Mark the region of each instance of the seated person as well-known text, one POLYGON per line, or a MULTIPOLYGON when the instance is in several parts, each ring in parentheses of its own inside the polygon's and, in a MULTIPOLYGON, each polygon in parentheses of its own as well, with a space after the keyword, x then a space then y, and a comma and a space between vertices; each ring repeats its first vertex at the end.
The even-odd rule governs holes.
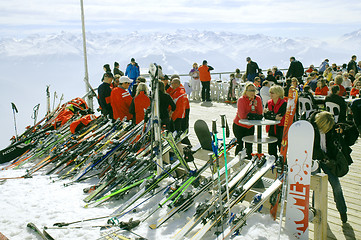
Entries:
POLYGON ((315 91, 315 95, 321 95, 326 96, 328 95, 329 89, 326 84, 326 80, 324 79, 322 79, 318 82, 318 86, 315 91))
POLYGON ((346 89, 345 89, 343 85, 342 87, 343 77, 341 75, 337 75, 335 79, 335 84, 339 86, 339 96, 346 96, 347 94, 346 89))
POLYGON ((359 95, 359 92, 361 88, 361 80, 359 79, 360 80, 355 80, 354 85, 351 90, 350 93, 351 96, 354 96, 359 95))
MULTIPOLYGON (((341 122, 346 122, 346 114, 347 106, 345 100, 339 95, 339 91, 340 91, 339 85, 335 85, 331 87, 331 92, 325 99, 325 103, 328 102, 332 102, 338 104, 340 107, 340 112, 338 120, 339 124, 341 122)), ((341 79, 343 78, 340 75, 341 79)))

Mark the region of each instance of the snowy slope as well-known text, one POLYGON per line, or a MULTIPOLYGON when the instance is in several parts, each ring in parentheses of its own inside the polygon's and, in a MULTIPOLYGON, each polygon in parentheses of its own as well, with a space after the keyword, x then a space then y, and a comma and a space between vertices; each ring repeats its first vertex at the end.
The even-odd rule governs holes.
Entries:
MULTIPOLYGON (((24 240, 37 239, 32 231, 26 227, 28 222, 33 222, 41 230, 44 226, 51 227, 54 223, 63 222, 67 223, 92 218, 107 216, 113 212, 126 198, 94 208, 85 209, 83 200, 86 196, 83 192, 83 188, 89 186, 89 183, 77 183, 64 188, 63 184, 67 181, 60 181, 54 176, 35 175, 32 179, 10 179, 0 185, 1 198, 0 199, 0 232, 12 240, 24 240)), ((80 223, 70 225, 61 229, 48 229, 49 234, 56 240, 94 240, 102 237, 98 227, 93 229, 92 226, 106 225, 108 218, 98 220, 80 223)), ((269 215, 256 214, 249 219, 240 236, 233 239, 238 240, 243 240, 264 239, 273 240, 277 239, 278 233, 278 222, 273 221, 269 215)), ((137 227, 132 231, 150 240, 161 239, 170 239, 185 223, 187 217, 191 217, 194 207, 187 212, 175 216, 173 220, 154 231, 147 226, 155 222, 160 213, 158 212, 137 227)), ((138 207, 136 212, 125 215, 120 221, 128 221, 131 217, 134 220, 141 220, 161 199, 163 195, 160 194, 138 207)), ((8 170, 6 171, 0 171, 0 177, 6 177, 23 176, 24 170, 8 170)), ((287 235, 283 233, 281 237, 282 240, 288 239, 287 235)), ((205 239, 213 239, 209 233, 205 239)), ((134 238, 137 236, 131 234, 127 236, 134 238)), ((125 231, 124 235, 130 234, 125 231)))

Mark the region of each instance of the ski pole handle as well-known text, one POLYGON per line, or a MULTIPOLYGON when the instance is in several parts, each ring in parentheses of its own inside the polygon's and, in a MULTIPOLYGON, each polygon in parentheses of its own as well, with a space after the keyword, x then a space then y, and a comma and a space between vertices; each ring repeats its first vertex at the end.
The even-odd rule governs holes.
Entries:
POLYGON ((217 134, 217 130, 216 121, 218 120, 212 120, 212 132, 213 134, 217 134))
POLYGON ((226 116, 225 115, 221 115, 221 127, 224 128, 226 127, 226 116))

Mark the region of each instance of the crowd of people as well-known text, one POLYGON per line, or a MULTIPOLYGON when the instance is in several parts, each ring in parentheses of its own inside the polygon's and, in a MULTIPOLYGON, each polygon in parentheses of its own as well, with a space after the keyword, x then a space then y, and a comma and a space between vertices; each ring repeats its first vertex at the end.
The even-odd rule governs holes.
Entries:
MULTIPOLYGON (((277 157, 281 147, 286 111, 288 91, 292 87, 298 91, 299 99, 306 98, 310 101, 313 114, 303 115, 298 107, 297 119, 307 119, 313 124, 315 131, 314 159, 320 160, 320 167, 329 177, 330 183, 333 189, 335 202, 343 223, 347 221, 347 209, 338 177, 325 163, 327 159, 335 157, 331 153, 332 144, 334 138, 348 128, 347 107, 345 97, 359 97, 361 86, 361 61, 356 62, 357 56, 352 56, 349 63, 339 66, 334 63, 330 65, 328 59, 324 60, 317 69, 312 64, 308 69, 304 68, 302 63, 294 57, 290 57, 290 65, 285 75, 276 67, 267 70, 266 77, 262 72, 257 63, 249 57, 246 58, 247 66, 244 74, 238 69, 230 75, 229 89, 226 102, 237 103, 237 111, 233 123, 233 133, 237 140, 235 154, 238 154, 244 147, 250 160, 252 152, 252 143, 243 143, 242 138, 249 135, 254 135, 254 126, 241 124, 239 120, 248 118, 250 114, 261 115, 271 112, 279 124, 266 127, 269 136, 277 137, 277 142, 268 144, 268 153, 277 157), (330 101, 340 107, 337 118, 320 107, 330 101), (235 91, 240 83, 244 83, 242 96, 237 99, 235 91), (319 95, 325 97, 320 104, 315 97, 319 95)), ((140 123, 145 117, 145 113, 151 104, 151 100, 145 78, 140 75, 139 66, 133 57, 123 73, 119 69, 119 65, 116 61, 112 72, 108 63, 104 65, 104 73, 101 84, 98 89, 99 103, 102 113, 112 119, 131 120, 136 124, 140 123)), ((187 131, 189 124, 190 104, 186 89, 177 73, 170 76, 161 74, 159 84, 159 111, 162 128, 172 131, 187 131)), ((190 80, 188 87, 192 90, 190 97, 194 100, 206 102, 210 102, 211 71, 215 69, 204 60, 200 66, 195 62, 189 72, 190 80)), ((351 165, 350 149, 348 149, 347 156, 351 165)), ((183 143, 190 144, 189 140, 185 139, 183 143)), ((350 138, 344 134, 342 138, 350 138)))

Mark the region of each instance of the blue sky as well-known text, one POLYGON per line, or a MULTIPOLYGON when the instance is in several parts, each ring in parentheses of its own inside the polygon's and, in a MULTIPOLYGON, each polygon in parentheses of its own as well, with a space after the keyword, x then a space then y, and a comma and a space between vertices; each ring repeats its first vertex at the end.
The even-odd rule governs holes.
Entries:
MULTIPOLYGON (((84 0, 86 27, 87 31, 113 31, 127 33, 135 31, 143 32, 164 31, 168 32, 185 28, 216 31, 227 31, 248 34, 263 34, 273 36, 290 37, 337 38, 344 34, 360 29, 361 15, 361 0, 350 0, 345 3, 338 0, 321 1, 317 0, 292 1, 286 0, 258 0, 254 1, 246 0, 229 0, 225 1, 215 0, 199 0, 195 1, 183 0, 172 1, 160 0, 127 1, 122 0, 84 0)), ((81 31, 80 10, 80 0, 13 0, 0 2, 0 37, 9 36, 21 36, 36 33, 52 33, 62 31, 81 31)))

